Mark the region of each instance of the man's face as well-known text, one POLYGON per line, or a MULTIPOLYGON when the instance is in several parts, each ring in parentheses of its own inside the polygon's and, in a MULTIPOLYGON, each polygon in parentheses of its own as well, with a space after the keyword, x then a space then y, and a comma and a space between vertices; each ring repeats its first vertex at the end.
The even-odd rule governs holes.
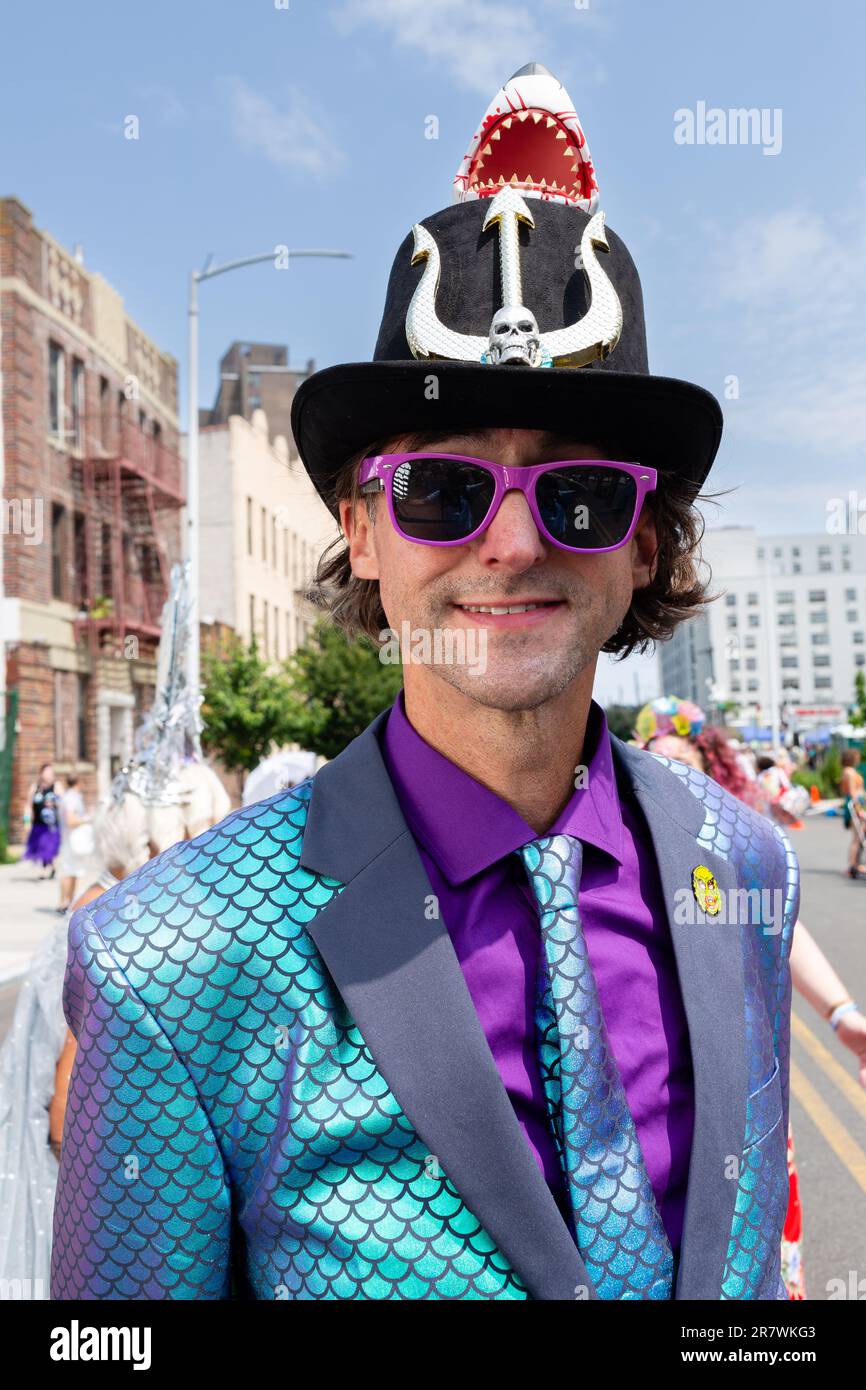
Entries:
MULTIPOLYGON (((406 540, 393 529, 383 493, 376 496, 373 525, 363 504, 353 514, 349 502, 341 504, 341 522, 349 543, 353 573, 359 578, 379 580, 382 604, 390 626, 399 636, 407 622, 411 632, 453 632, 450 653, 469 652, 471 660, 405 667, 405 680, 439 678, 482 705, 510 711, 536 708, 565 690, 587 667, 594 667, 600 648, 619 627, 631 603, 634 589, 650 582, 656 546, 655 526, 646 507, 632 539, 618 550, 598 555, 565 552, 550 544, 537 528, 524 495, 510 490, 488 528, 468 544, 440 549, 406 540), (528 603, 540 605, 528 611, 499 615, 470 611, 474 606, 499 607, 528 603), (486 632, 483 671, 470 654, 478 652, 481 629, 486 632)), ((465 454, 516 467, 568 459, 599 459, 607 455, 585 439, 561 443, 542 430, 494 429, 437 441, 429 452, 465 454)), ((394 440, 384 452, 398 452, 404 444, 394 440)))

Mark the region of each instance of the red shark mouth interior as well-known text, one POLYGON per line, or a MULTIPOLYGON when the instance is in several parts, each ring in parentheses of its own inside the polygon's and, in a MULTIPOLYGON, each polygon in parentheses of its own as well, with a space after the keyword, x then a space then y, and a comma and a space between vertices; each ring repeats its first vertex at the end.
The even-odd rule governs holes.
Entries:
POLYGON ((468 179, 468 188, 480 196, 495 192, 506 184, 577 199, 589 198, 593 190, 589 166, 580 159, 575 134, 548 111, 530 107, 497 118, 482 136, 471 162, 468 179))

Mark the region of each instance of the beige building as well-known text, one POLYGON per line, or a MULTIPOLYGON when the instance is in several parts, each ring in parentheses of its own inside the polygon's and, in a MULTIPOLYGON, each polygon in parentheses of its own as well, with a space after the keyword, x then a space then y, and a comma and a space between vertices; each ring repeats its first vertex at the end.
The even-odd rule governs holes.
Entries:
POLYGON ((201 595, 200 610, 202 624, 217 623, 232 629, 246 642, 255 635, 260 649, 274 661, 282 661, 308 639, 318 612, 306 596, 319 556, 336 533, 336 526, 316 492, 299 458, 281 434, 270 443, 266 412, 256 408, 250 421, 233 414, 226 423, 205 427, 200 434, 201 595))

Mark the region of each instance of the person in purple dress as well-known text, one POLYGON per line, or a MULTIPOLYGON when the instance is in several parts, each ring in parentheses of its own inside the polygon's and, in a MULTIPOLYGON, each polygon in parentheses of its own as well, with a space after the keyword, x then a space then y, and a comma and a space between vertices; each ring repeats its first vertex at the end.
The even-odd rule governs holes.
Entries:
POLYGON ((38 778, 30 793, 31 811, 31 824, 22 858, 42 865, 44 871, 41 877, 48 878, 54 875, 54 862, 60 846, 59 803, 59 793, 55 786, 54 770, 51 763, 44 763, 40 768, 38 778))

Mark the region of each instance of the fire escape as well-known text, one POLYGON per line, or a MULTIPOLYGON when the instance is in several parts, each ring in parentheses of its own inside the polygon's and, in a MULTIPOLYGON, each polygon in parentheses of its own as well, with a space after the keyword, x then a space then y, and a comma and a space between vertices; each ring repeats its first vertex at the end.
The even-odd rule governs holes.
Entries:
POLYGON ((168 591, 170 558, 166 552, 164 514, 183 507, 180 456, 162 441, 158 426, 134 419, 123 409, 108 420, 104 415, 87 419, 84 432, 85 447, 74 465, 85 518, 79 564, 82 581, 82 608, 75 625, 79 635, 88 635, 92 659, 101 649, 125 652, 127 635, 146 640, 148 646, 159 639, 161 610, 168 591))

